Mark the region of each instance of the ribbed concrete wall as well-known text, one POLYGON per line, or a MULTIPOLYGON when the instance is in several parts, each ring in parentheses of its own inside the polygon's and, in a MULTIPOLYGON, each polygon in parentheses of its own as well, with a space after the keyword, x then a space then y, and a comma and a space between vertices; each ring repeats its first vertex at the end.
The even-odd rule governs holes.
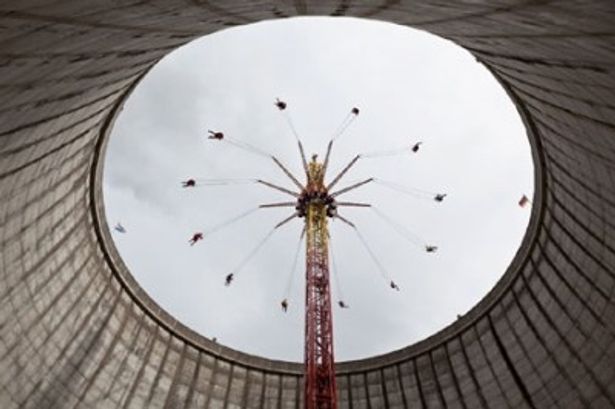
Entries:
POLYGON ((107 129, 125 96, 152 64, 173 49, 194 38, 230 26, 297 14, 348 15, 388 20, 420 28, 448 38, 474 53, 502 82, 521 112, 532 140, 537 174, 535 208, 526 242, 500 283, 476 308, 452 326, 418 344, 384 356, 339 365, 340 408, 615 408, 615 3, 611 1, 537 1, 507 0, 480 1, 318 0, 271 1, 152 0, 19 0, 0 2, 0 408, 293 408, 301 406, 301 366, 245 355, 208 342, 161 311, 135 284, 114 251, 101 215, 100 168, 107 129))

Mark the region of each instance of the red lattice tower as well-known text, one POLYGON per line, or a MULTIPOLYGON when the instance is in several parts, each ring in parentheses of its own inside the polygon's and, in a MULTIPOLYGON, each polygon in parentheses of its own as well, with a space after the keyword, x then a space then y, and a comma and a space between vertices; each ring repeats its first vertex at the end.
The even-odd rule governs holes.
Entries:
MULTIPOLYGON (((306 235, 305 356, 305 409, 337 409, 337 397, 335 371, 331 294, 329 271, 329 235, 327 218, 337 219, 354 229, 360 240, 391 289, 399 291, 397 284, 391 280, 380 262, 354 224, 338 213, 338 207, 349 207, 370 208, 372 204, 346 201, 337 201, 337 197, 365 185, 377 181, 373 176, 333 192, 333 188, 362 157, 376 157, 417 153, 422 142, 397 149, 358 154, 326 185, 324 181, 334 141, 341 136, 359 113, 359 108, 353 107, 328 143, 324 163, 318 163, 316 154, 308 164, 300 138, 289 115, 286 119, 296 140, 307 181, 304 185, 277 157, 249 143, 226 137, 223 132, 209 130, 208 139, 224 141, 253 154, 271 159, 284 173, 300 191, 295 191, 261 179, 252 179, 251 182, 260 184, 291 196, 297 200, 263 204, 257 208, 275 208, 294 207, 295 212, 278 223, 261 241, 247 257, 242 260, 238 267, 225 277, 225 285, 230 285, 238 271, 246 266, 275 230, 297 218, 304 218, 304 229, 300 241, 306 235)), ((418 239, 375 208, 378 214, 408 240, 416 245, 418 239)), ((209 234, 252 213, 253 209, 210 230, 209 234)), ((233 180, 213 179, 199 181, 199 183, 216 185, 229 183, 233 180)), ((406 193, 411 192, 393 183, 380 181, 383 185, 406 193)), ((276 98, 275 106, 281 111, 286 111, 287 103, 276 98)), ((189 242, 193 245, 203 238, 203 233, 197 231, 189 242)), ((447 194, 433 192, 433 199, 441 203, 447 194)), ((183 182, 183 187, 195 187, 197 183, 193 178, 183 182)), ((434 253, 438 247, 425 244, 425 251, 434 253)), ((413 195, 431 195, 431 192, 412 190, 413 195)), ((288 308, 288 301, 285 297, 280 305, 285 312, 288 308)), ((338 305, 342 308, 349 308, 340 298, 338 305)))
POLYGON ((333 343, 332 308, 331 303, 328 261, 328 241, 327 214, 329 206, 328 194, 323 182, 323 166, 314 160, 309 164, 308 181, 307 186, 303 194, 305 206, 306 248, 306 306, 305 331, 305 409, 335 409, 337 405, 333 343))

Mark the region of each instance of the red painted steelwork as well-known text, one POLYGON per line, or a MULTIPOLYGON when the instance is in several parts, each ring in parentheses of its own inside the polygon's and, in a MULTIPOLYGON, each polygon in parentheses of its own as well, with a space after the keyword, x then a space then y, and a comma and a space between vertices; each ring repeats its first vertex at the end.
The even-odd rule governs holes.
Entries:
MULTIPOLYGON (((337 409, 337 403, 333 343, 332 312, 331 304, 328 259, 327 207, 322 201, 316 200, 308 204, 305 223, 307 236, 306 245, 306 306, 305 329, 305 409, 337 409)), ((308 190, 313 187, 308 182, 308 190)), ((321 187, 322 183, 315 183, 321 187)))

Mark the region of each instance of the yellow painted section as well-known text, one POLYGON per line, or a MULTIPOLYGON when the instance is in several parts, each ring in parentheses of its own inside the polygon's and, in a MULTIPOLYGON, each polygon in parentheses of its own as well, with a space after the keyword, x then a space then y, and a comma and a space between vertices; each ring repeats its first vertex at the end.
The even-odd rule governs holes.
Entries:
MULTIPOLYGON (((312 201, 307 205, 306 224, 307 241, 306 239, 307 250, 312 249, 317 251, 323 255, 327 255, 328 233, 328 227, 326 213, 326 207, 324 202, 316 201, 312 201)), ((308 167, 308 177, 307 190, 311 192, 324 192, 326 189, 323 178, 323 164, 316 161, 314 156, 308 167)))

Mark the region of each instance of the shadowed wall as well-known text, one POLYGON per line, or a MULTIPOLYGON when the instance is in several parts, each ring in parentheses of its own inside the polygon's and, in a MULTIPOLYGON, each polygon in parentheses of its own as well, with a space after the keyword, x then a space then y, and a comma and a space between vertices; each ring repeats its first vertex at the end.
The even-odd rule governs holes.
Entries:
POLYGON ((303 366, 251 356, 214 344, 175 321, 144 293, 126 270, 112 243, 102 212, 101 173, 106 137, 125 97, 152 65, 170 51, 192 39, 231 26, 296 15, 343 15, 385 20, 426 30, 451 40, 473 53, 502 82, 523 118, 533 147, 536 174, 536 193, 530 227, 519 253, 497 286, 470 312, 446 329, 421 342, 390 354, 337 365, 340 409, 415 408, 420 409, 451 408, 614 408, 615 400, 615 4, 611 1, 496 0, 490 1, 316 0, 222 1, 198 0, 22 0, 0 2, 0 408, 300 408, 303 366))

